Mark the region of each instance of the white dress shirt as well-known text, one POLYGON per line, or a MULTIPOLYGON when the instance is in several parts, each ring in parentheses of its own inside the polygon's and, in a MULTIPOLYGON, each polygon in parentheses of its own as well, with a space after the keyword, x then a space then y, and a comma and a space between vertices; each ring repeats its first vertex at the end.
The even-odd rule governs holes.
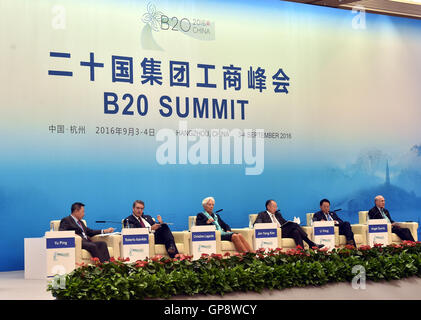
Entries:
POLYGON ((149 232, 150 232, 154 233, 155 231, 156 230, 151 230, 151 225, 147 222, 148 221, 144 219, 143 216, 141 217, 140 218, 135 215, 133 214, 134 217, 139 221, 141 219, 146 228, 148 228, 149 232))
POLYGON ((326 213, 328 214, 324 213, 325 215, 326 220, 328 221, 332 221, 333 219, 330 214, 331 213, 326 213))
MULTIPOLYGON (((74 220, 75 222, 82 230, 83 237, 86 239, 88 239, 87 235, 85 233, 84 229, 80 226, 78 222, 79 220, 71 214, 71 216, 74 220)), ((101 234, 103 234, 103 230, 101 230, 101 234)), ((82 221, 79 222, 83 223, 82 221)))
POLYGON ((278 220, 275 216, 275 214, 273 214, 268 211, 267 212, 270 217, 272 221, 272 222, 277 224, 277 227, 280 227, 280 224, 278 220))

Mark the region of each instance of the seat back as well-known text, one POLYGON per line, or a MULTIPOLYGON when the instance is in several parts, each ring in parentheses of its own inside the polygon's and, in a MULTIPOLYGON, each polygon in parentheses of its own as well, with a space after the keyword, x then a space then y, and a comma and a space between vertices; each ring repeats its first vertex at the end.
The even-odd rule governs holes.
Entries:
POLYGON ((189 216, 188 221, 188 230, 191 231, 191 227, 196 225, 196 216, 189 216))
POLYGON ((359 218, 359 224, 367 224, 368 218, 368 211, 360 211, 358 212, 359 218))
POLYGON ((252 228, 256 219, 258 215, 259 214, 249 214, 249 227, 252 228))
MULTIPOLYGON (((60 221, 62 220, 53 220, 51 221, 50 222, 50 230, 55 231, 59 231, 60 221)), ((82 221, 85 225, 86 227, 87 225, 86 220, 82 220, 82 221)))
POLYGON ((307 226, 311 226, 313 225, 312 221, 313 223, 313 219, 314 213, 306 213, 307 226))

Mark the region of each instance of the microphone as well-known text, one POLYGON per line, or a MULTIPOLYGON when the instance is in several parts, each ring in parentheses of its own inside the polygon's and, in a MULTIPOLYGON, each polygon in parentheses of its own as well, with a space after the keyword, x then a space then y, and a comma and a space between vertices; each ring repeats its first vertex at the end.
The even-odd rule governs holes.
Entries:
POLYGON ((110 223, 117 224, 121 224, 121 220, 120 222, 114 221, 101 220, 98 220, 94 222, 97 223, 110 223))
MULTIPOLYGON (((223 209, 220 209, 216 211, 213 213, 215 214, 219 212, 223 211, 223 209)), ((216 225, 215 219, 212 223, 212 224, 216 225)))
POLYGON ((335 212, 335 213, 342 210, 341 208, 340 209, 336 209, 332 211, 335 212))

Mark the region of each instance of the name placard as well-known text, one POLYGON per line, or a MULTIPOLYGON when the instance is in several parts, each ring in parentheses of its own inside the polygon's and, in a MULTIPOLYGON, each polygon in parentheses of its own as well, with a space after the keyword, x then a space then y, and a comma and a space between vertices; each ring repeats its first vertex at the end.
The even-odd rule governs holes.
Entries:
POLYGON ((129 262, 134 262, 138 260, 142 260, 149 257, 149 232, 147 228, 123 228, 122 231, 121 254, 123 259, 130 258, 129 262))
POLYGON ((374 244, 378 244, 387 245, 389 244, 388 224, 386 219, 369 219, 367 223, 368 224, 368 228, 367 233, 368 243, 370 246, 374 246, 374 244))
POLYGON ((316 221, 314 222, 313 223, 313 241, 317 244, 322 244, 330 250, 334 248, 335 246, 334 221, 316 221))
POLYGON ((191 226, 191 250, 194 260, 199 259, 203 253, 210 255, 216 253, 216 227, 213 225, 209 226, 191 226))
POLYGON ((63 275, 69 273, 75 269, 75 231, 50 231, 45 233, 46 262, 47 268, 47 278, 52 278, 57 275, 63 275))
POLYGON ((256 250, 261 248, 266 249, 275 249, 279 247, 278 240, 278 229, 276 223, 255 223, 254 226, 254 240, 253 242, 255 251, 256 250))

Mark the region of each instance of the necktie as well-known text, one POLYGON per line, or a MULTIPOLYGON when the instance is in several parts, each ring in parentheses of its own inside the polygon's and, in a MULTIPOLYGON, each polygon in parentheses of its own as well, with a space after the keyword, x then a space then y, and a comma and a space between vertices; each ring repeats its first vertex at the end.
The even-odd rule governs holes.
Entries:
POLYGON ((84 231, 83 225, 82 224, 80 220, 77 221, 77 222, 79 226, 80 226, 83 231, 84 231))
POLYGON ((380 208, 380 212, 381 212, 383 218, 386 219, 390 224, 390 220, 389 219, 384 212, 383 208, 380 208))
POLYGON ((143 222, 141 217, 138 218, 138 219, 142 228, 145 228, 145 226, 144 222, 143 222))
POLYGON ((77 222, 80 227, 81 227, 82 231, 82 233, 85 239, 86 238, 87 239, 85 232, 85 230, 83 226, 83 225, 79 219, 77 222))
POLYGON ((331 221, 332 219, 330 215, 328 214, 330 213, 326 214, 326 217, 327 221, 331 221))

